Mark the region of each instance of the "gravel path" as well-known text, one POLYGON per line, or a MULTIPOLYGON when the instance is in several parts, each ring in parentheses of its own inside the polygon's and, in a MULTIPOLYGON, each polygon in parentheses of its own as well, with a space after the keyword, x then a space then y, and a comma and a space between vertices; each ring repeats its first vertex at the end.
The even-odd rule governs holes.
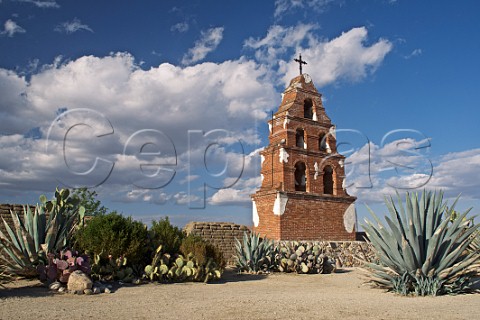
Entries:
POLYGON ((480 294, 434 297, 402 297, 363 285, 360 272, 354 268, 330 275, 310 275, 276 274, 266 276, 238 275, 231 271, 227 271, 223 280, 219 283, 150 284, 138 286, 120 287, 114 293, 89 296, 79 296, 49 292, 34 281, 19 281, 8 285, 8 289, 0 289, 0 319, 108 319, 280 319, 436 319, 480 319, 480 294))

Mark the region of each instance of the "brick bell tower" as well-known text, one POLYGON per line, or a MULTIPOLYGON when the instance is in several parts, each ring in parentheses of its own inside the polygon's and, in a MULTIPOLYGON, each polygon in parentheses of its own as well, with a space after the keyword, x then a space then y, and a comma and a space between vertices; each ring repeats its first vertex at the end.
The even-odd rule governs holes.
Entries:
POLYGON ((309 75, 301 73, 301 55, 300 57, 300 75, 292 79, 289 86, 285 89, 280 107, 268 123, 270 132, 268 145, 261 153, 262 165, 261 169, 262 183, 261 188, 252 196, 254 231, 270 239, 281 240, 313 240, 354 241, 356 217, 354 203, 356 198, 347 194, 345 187, 344 156, 337 153, 335 131, 335 127, 325 112, 321 98, 309 75))

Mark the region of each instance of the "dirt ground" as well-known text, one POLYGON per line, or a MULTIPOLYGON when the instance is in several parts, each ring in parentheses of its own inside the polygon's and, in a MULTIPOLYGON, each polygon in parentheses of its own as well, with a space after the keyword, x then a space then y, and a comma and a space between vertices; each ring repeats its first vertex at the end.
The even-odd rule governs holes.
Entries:
POLYGON ((223 281, 214 283, 150 284, 135 286, 123 286, 116 289, 114 293, 89 296, 81 296, 51 292, 34 281, 19 281, 7 285, 7 289, 0 289, 0 319, 126 319, 389 319, 480 319, 480 294, 433 297, 402 297, 363 285, 361 273, 356 269, 346 269, 338 273, 323 275, 274 274, 266 276, 238 275, 233 271, 226 271, 223 281))

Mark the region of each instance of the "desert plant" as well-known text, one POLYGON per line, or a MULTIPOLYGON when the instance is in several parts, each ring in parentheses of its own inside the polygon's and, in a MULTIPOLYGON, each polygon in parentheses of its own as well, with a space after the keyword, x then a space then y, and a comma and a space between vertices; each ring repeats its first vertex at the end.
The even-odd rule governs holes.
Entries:
POLYGON ((91 278, 94 280, 107 281, 112 281, 117 280, 129 283, 137 278, 134 272, 133 267, 127 266, 127 259, 123 257, 114 258, 113 256, 104 257, 100 254, 96 254, 94 258, 93 263, 91 269, 91 278))
POLYGON ((67 283, 70 275, 73 271, 79 270, 88 275, 90 274, 91 270, 89 256, 69 249, 63 250, 58 254, 48 253, 47 256, 48 264, 38 264, 37 269, 41 281, 46 281, 49 283, 56 281, 67 283))
POLYGON ((182 254, 178 254, 172 257, 169 253, 163 253, 161 244, 157 249, 151 264, 150 264, 145 267, 145 277, 152 281, 155 280, 165 282, 202 281, 206 283, 212 280, 220 279, 222 274, 222 269, 216 264, 212 258, 207 258, 202 264, 198 262, 194 255, 190 253, 185 258, 182 254))
POLYGON ((186 257, 179 255, 173 260, 173 264, 167 273, 167 278, 171 281, 202 281, 206 283, 212 280, 217 280, 221 278, 222 272, 221 268, 214 262, 212 258, 208 258, 205 263, 201 264, 198 262, 192 254, 191 254, 186 257))
POLYGON ((158 222, 154 220, 152 221, 152 225, 150 229, 150 236, 152 240, 152 244, 155 249, 161 244, 164 252, 173 255, 179 252, 182 241, 186 236, 185 232, 176 226, 173 226, 170 222, 168 217, 163 218, 165 219, 160 219, 158 222))
POLYGON ((313 243, 281 242, 275 246, 274 253, 275 251, 274 269, 275 271, 284 272, 309 273, 325 274, 330 273, 334 270, 335 265, 333 261, 328 258, 323 252, 319 246, 313 243))
POLYGON ((171 257, 170 254, 162 252, 162 244, 156 250, 153 258, 151 264, 147 265, 144 270, 145 277, 152 281, 157 280, 161 281, 166 279, 166 274, 168 273, 170 264, 171 257))
POLYGON ((467 291, 473 284, 480 270, 480 257, 478 252, 470 252, 466 250, 471 244, 478 229, 478 225, 473 224, 473 219, 467 219, 468 209, 465 213, 457 214, 453 213, 457 200, 449 209, 443 199, 443 192, 430 192, 424 191, 420 196, 416 193, 407 193, 404 206, 401 197, 397 194, 397 205, 391 197, 385 201, 390 214, 384 218, 389 228, 369 209, 377 225, 367 220, 364 228, 372 244, 380 263, 366 263, 365 267, 369 275, 369 281, 373 284, 403 294, 434 295, 467 291))
POLYGON ((206 241, 201 237, 190 234, 182 240, 180 248, 180 252, 183 256, 187 256, 190 254, 192 254, 200 265, 203 265, 207 263, 209 259, 213 259, 213 262, 219 267, 223 269, 226 263, 224 259, 223 255, 218 248, 214 245, 206 241))
POLYGON ((33 214, 30 206, 25 206, 23 210, 23 219, 17 212, 11 212, 13 223, 12 227, 4 220, 3 220, 8 236, 0 232, 0 264, 5 265, 7 272, 17 276, 28 277, 37 277, 36 267, 41 261, 46 262, 48 253, 54 253, 59 251, 69 244, 69 241, 77 225, 82 220, 84 212, 84 208, 78 205, 78 203, 70 198, 68 189, 57 190, 55 193, 55 200, 47 201, 45 196, 40 197, 42 204, 36 206, 33 214))
POLYGON ((237 239, 235 239, 235 243, 236 253, 234 257, 235 258, 236 266, 239 272, 245 272, 256 273, 268 271, 274 267, 274 250, 273 241, 271 241, 266 238, 260 238, 259 234, 253 233, 248 234, 246 231, 243 236, 243 242, 241 242, 237 239))
POLYGON ((132 264, 140 263, 144 261, 148 249, 146 245, 148 231, 145 225, 140 222, 134 220, 130 217, 125 217, 117 213, 113 212, 105 215, 98 215, 89 221, 88 224, 77 231, 75 236, 76 240, 76 248, 84 252, 88 252, 94 259, 96 255, 100 255, 106 260, 109 256, 116 257, 124 257, 132 264))
POLYGON ((0 266, 0 287, 5 287, 2 285, 8 283, 12 281, 12 277, 6 270, 4 266, 0 266))

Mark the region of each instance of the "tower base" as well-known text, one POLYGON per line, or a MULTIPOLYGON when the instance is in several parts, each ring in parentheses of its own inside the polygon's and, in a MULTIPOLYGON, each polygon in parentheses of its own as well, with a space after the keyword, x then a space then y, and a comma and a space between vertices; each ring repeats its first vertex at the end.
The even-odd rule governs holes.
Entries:
POLYGON ((322 195, 297 192, 288 192, 272 190, 266 191, 261 190, 252 195, 253 205, 253 211, 254 231, 267 238, 275 240, 316 241, 355 241, 356 217, 354 205, 355 197, 347 196, 322 195))

